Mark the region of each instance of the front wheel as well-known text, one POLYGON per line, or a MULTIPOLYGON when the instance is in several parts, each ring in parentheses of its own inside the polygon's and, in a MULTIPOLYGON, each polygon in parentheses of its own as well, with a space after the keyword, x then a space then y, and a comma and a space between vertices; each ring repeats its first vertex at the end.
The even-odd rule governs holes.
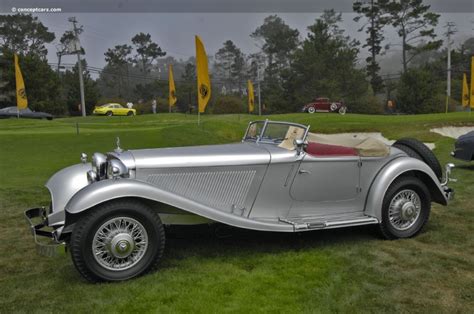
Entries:
POLYGON ((346 113, 347 109, 346 107, 342 107, 338 110, 339 114, 344 115, 346 113))
POLYGON ((416 177, 402 177, 395 180, 388 189, 384 197, 382 211, 382 221, 379 226, 382 234, 386 239, 406 238, 413 237, 421 231, 427 222, 430 214, 431 204, 431 199, 430 194, 426 186, 421 180, 416 177))
POLYGON ((113 112, 111 111, 107 111, 106 114, 106 116, 113 116, 113 112))
POLYGON ((147 206, 138 201, 130 200, 123 200, 110 202, 99 206, 86 215, 79 219, 72 233, 70 242, 71 256, 75 267, 84 278, 91 282, 108 281, 120 281, 133 278, 152 270, 158 263, 164 251, 165 239, 164 229, 158 214, 147 206))

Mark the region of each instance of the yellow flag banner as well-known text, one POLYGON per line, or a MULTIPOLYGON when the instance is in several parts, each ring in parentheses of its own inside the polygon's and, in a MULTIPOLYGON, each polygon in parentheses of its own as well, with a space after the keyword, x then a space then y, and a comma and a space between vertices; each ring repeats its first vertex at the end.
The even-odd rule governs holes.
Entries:
POLYGON ((471 70, 470 87, 470 102, 469 100, 470 108, 473 109, 474 107, 474 56, 472 57, 471 58, 471 70))
POLYGON ((462 102, 461 100, 462 106, 463 108, 468 106, 469 104, 469 92, 466 73, 463 74, 462 93, 462 102))
POLYGON ((210 80, 208 70, 208 61, 204 46, 200 37, 196 35, 195 37, 196 51, 196 60, 197 80, 198 102, 199 114, 204 112, 211 95, 211 91, 210 80))
POLYGON ((21 72, 18 60, 18 56, 14 53, 15 76, 16 82, 16 90, 17 108, 20 109, 24 109, 28 107, 28 104, 23 77, 21 72))
POLYGON ((252 82, 249 79, 247 83, 248 102, 248 107, 249 113, 252 113, 254 110, 254 90, 252 82))
POLYGON ((170 107, 174 105, 176 105, 175 104, 177 100, 176 94, 176 90, 174 80, 172 68, 172 66, 170 63, 169 68, 169 105, 170 107))

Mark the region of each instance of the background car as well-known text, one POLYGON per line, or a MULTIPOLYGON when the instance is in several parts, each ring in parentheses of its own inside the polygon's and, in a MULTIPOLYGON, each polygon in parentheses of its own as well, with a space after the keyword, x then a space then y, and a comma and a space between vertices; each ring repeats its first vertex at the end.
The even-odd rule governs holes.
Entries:
POLYGON ((451 152, 451 156, 455 158, 467 161, 472 161, 474 158, 474 131, 471 131, 459 137, 455 143, 455 147, 454 151, 451 152))
POLYGON ((48 113, 42 112, 38 112, 34 111, 29 108, 22 109, 18 111, 17 107, 15 106, 10 106, 12 107, 8 107, 0 109, 0 118, 14 118, 18 117, 23 118, 39 119, 43 119, 52 120, 54 116, 48 113))
POLYGON ((118 103, 110 103, 95 107, 93 114, 99 115, 114 116, 112 115, 123 116, 131 116, 136 115, 136 110, 127 108, 118 103))
POLYGON ((330 101, 329 98, 316 98, 314 101, 305 105, 302 110, 303 112, 312 113, 310 114, 317 112, 337 112, 342 115, 346 114, 347 109, 346 105, 341 101, 330 101))

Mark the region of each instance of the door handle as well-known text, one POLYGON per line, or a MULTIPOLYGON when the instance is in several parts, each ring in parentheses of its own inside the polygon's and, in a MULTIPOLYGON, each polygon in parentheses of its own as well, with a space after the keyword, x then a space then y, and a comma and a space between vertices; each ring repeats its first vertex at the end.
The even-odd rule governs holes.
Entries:
POLYGON ((310 171, 302 169, 301 169, 297 172, 300 174, 310 174, 310 171))

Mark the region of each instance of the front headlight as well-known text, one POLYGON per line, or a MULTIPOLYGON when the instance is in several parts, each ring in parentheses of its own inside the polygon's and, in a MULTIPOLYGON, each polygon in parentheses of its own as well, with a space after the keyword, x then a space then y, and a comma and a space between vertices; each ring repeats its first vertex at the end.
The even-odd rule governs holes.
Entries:
POLYGON ((97 175, 98 180, 103 179, 106 177, 106 170, 107 158, 104 154, 98 153, 94 153, 92 157, 92 169, 97 175))
POLYGON ((115 179, 121 177, 128 177, 128 169, 120 160, 116 159, 113 159, 108 162, 107 167, 107 177, 109 178, 113 178, 115 179))

